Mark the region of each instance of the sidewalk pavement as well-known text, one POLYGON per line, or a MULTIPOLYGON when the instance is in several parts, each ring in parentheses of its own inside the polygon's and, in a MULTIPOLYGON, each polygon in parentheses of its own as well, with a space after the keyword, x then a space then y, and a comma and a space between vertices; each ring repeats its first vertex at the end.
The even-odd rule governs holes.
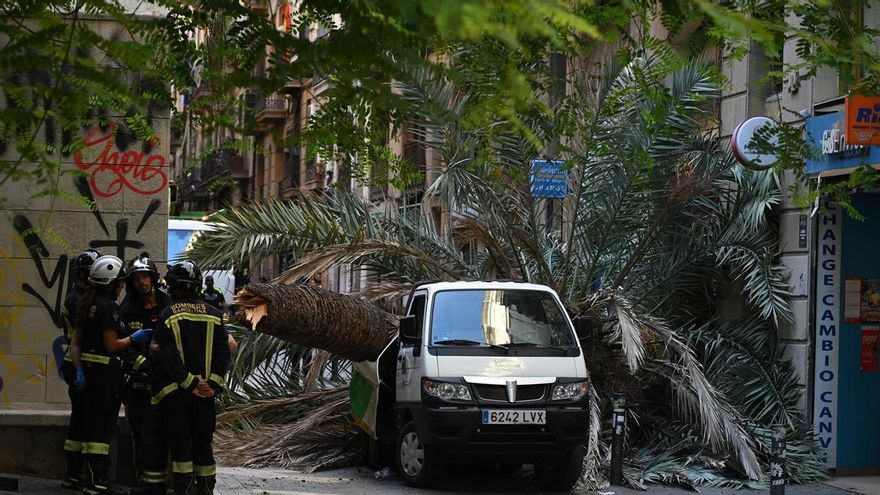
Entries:
MULTIPOLYGON (((364 494, 383 493, 387 494, 488 493, 542 493, 542 488, 536 481, 503 474, 472 469, 453 472, 440 481, 434 490, 417 490, 409 488, 397 477, 382 480, 376 479, 373 472, 365 468, 353 467, 308 474, 288 470, 266 469, 222 468, 218 469, 218 480, 215 494, 226 495, 285 495, 364 494)), ((880 483, 877 478, 843 478, 830 481, 837 486, 827 484, 791 485, 786 488, 786 495, 850 495, 854 493, 863 493, 867 495, 880 495, 880 483)), ((70 495, 77 493, 60 488, 59 480, 22 476, 20 482, 20 493, 30 495, 70 495)), ((694 493, 677 487, 651 486, 647 492, 615 487, 599 492, 580 492, 585 494, 598 495, 681 495, 694 493)), ((730 489, 702 488, 701 493, 708 495, 728 495, 737 491, 730 489)), ((744 495, 759 495, 767 492, 743 490, 744 495)))

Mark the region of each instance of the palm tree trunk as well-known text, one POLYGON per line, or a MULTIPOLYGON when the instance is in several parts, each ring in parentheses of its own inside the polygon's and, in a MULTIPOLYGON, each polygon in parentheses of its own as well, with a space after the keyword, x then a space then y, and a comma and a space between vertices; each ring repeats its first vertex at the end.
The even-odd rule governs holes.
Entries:
POLYGON ((355 361, 375 360, 397 331, 399 318, 370 304, 347 295, 327 291, 317 287, 266 283, 248 284, 235 297, 235 303, 239 306, 238 317, 252 330, 259 331, 296 344, 321 349, 355 361))

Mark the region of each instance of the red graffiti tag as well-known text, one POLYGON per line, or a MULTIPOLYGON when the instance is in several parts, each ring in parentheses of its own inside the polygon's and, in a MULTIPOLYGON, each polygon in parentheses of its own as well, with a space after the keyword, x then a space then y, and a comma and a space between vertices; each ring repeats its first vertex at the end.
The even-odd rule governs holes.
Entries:
POLYGON ((159 154, 150 154, 140 151, 119 151, 116 147, 115 133, 118 125, 114 124, 104 133, 97 126, 83 136, 85 150, 77 150, 73 156, 78 169, 91 172, 90 185, 95 195, 104 198, 114 196, 126 188, 139 195, 151 195, 157 193, 168 185, 168 177, 163 169, 167 159, 159 154), (97 156, 94 160, 88 162, 88 157, 97 156))

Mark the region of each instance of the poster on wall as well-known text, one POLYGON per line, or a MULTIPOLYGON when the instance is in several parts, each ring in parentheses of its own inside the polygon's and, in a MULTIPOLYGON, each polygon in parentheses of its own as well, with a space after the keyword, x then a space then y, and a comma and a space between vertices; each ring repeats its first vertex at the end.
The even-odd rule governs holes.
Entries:
POLYGON ((845 280, 844 291, 845 289, 844 300, 844 321, 847 323, 860 323, 861 321, 862 278, 848 277, 845 280))
POLYGON ((862 372, 877 372, 880 367, 880 359, 878 345, 880 341, 880 326, 862 326, 861 351, 861 364, 860 368, 862 372))
POLYGON ((880 322, 880 279, 863 279, 862 284, 861 311, 860 318, 862 322, 880 322))

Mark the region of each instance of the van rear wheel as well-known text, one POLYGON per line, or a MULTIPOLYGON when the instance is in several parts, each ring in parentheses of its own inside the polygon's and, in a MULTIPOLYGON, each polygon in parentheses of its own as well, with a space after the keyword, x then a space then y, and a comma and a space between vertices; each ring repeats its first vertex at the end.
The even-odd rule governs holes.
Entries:
POLYGON ((399 432, 397 444, 397 457, 399 472, 401 476, 408 485, 416 487, 430 487, 440 470, 440 457, 437 450, 424 444, 420 438, 413 422, 408 422, 399 432))
POLYGON ((579 479, 583 469, 583 463, 586 452, 584 445, 578 445, 565 454, 560 460, 555 463, 547 465, 536 465, 536 474, 542 485, 550 491, 567 492, 573 488, 579 479))

